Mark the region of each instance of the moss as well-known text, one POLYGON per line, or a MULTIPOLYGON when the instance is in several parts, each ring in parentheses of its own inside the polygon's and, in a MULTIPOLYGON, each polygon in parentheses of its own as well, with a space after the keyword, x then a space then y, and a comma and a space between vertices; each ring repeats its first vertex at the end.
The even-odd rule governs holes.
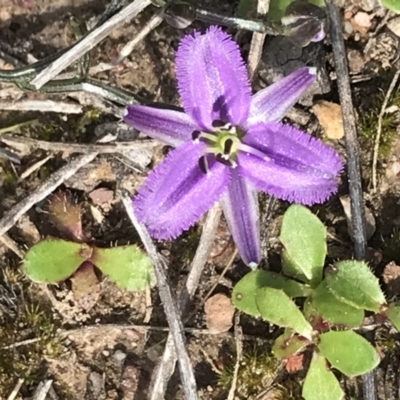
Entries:
POLYGON ((8 265, 2 265, 0 272, 0 341, 1 345, 0 370, 0 398, 7 398, 13 389, 18 378, 23 378, 25 382, 20 392, 24 395, 29 394, 30 387, 44 378, 46 370, 45 356, 55 356, 60 354, 62 348, 60 339, 57 334, 57 327, 51 316, 47 314, 42 306, 30 294, 30 283, 19 270, 8 265))
POLYGON ((38 124, 37 126, 33 127, 33 137, 34 137, 40 140, 49 141, 54 141, 57 130, 55 125, 50 123, 45 123, 47 124, 38 124))
MULTIPOLYGON (((384 101, 385 96, 384 92, 373 96, 368 109, 364 110, 359 110, 360 118, 358 123, 359 127, 359 139, 361 147, 366 149, 371 152, 373 151, 376 134, 377 132, 378 120, 382 105, 384 101)), ((391 152, 393 143, 397 135, 396 129, 398 124, 397 121, 397 113, 384 113, 382 121, 382 128, 378 154, 378 158, 384 158, 389 156, 391 152)), ((400 107, 400 92, 395 92, 389 99, 387 107, 395 106, 400 107)))
MULTIPOLYGON (((274 395, 274 399, 279 400, 294 399, 292 391, 285 386, 279 385, 272 386, 276 378, 279 367, 279 361, 271 355, 269 351, 263 348, 245 347, 243 354, 242 360, 239 367, 236 392, 241 398, 252 398, 269 389, 273 390, 274 395)), ((222 388, 228 391, 232 383, 234 372, 236 358, 233 353, 231 358, 227 361, 222 370, 219 378, 218 385, 222 388)))

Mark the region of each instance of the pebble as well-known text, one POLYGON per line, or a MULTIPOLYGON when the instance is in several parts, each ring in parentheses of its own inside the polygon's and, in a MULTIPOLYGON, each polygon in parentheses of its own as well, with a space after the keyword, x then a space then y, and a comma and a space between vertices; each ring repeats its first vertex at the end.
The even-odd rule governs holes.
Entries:
POLYGON ((324 131, 326 137, 333 140, 338 140, 344 137, 344 133, 343 122, 341 108, 339 104, 334 103, 323 100, 316 102, 312 108, 320 124, 324 131))
POLYGON ((355 14, 351 20, 351 23, 355 31, 356 31, 364 35, 368 32, 371 27, 371 19, 370 15, 365 12, 360 11, 355 14))
POLYGON ((116 350, 113 356, 116 362, 121 363, 124 361, 127 356, 125 353, 120 350, 116 350))

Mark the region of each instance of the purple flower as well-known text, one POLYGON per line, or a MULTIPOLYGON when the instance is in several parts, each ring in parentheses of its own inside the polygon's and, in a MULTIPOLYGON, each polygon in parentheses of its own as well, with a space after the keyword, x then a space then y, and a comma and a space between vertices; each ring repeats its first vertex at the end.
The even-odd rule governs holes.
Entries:
POLYGON ((175 147, 161 164, 152 171, 135 198, 133 205, 139 220, 146 225, 151 235, 159 239, 170 239, 176 237, 195 223, 217 200, 222 200, 222 207, 230 229, 242 259, 253 268, 260 262, 260 235, 258 203, 256 190, 260 190, 285 200, 306 204, 321 203, 337 190, 336 177, 343 167, 337 154, 322 142, 290 126, 278 122, 315 80, 315 70, 311 68, 302 68, 252 96, 245 66, 236 43, 225 33, 217 27, 210 27, 204 35, 196 32, 181 39, 176 58, 176 69, 179 91, 185 112, 137 105, 132 105, 127 108, 125 119, 127 123, 147 135, 175 147))

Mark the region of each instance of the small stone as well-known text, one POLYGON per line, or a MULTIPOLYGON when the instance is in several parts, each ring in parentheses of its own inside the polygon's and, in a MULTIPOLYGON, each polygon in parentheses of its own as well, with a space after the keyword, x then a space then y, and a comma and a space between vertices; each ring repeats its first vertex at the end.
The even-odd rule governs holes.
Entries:
POLYGON ((102 352, 103 356, 108 357, 109 357, 110 353, 108 350, 105 350, 102 352))
POLYGON ((362 54, 357 50, 352 49, 347 51, 347 56, 349 64, 350 71, 353 73, 360 73, 364 67, 365 63, 365 60, 362 54))
POLYGON ((400 268, 394 261, 391 262, 385 266, 383 273, 383 280, 384 282, 387 286, 386 290, 388 298, 395 296, 400 294, 400 268))
POLYGON ((120 388, 124 395, 124 399, 133 399, 138 387, 140 377, 141 373, 140 369, 136 366, 132 365, 127 365, 121 375, 120 388))
POLYGON ((352 25, 355 31, 356 31, 364 35, 368 32, 371 27, 371 19, 370 15, 365 12, 359 11, 354 16, 351 20, 352 25))
POLYGON ((124 361, 127 356, 125 353, 120 350, 116 350, 113 356, 116 362, 121 363, 124 361))
POLYGON ((344 134, 343 122, 341 108, 338 104, 322 100, 313 105, 312 109, 325 133, 326 137, 330 139, 337 140, 343 138, 344 134))
POLYGON ((93 202, 94 205, 101 205, 105 203, 108 203, 112 201, 114 196, 114 192, 111 190, 104 188, 97 188, 90 193, 89 196, 93 202))
POLYGON ((90 373, 89 378, 90 382, 92 386, 92 395, 97 399, 100 395, 104 386, 104 381, 102 375, 94 371, 90 373))
POLYGON ((208 299, 205 304, 204 308, 206 319, 206 324, 210 332, 211 333, 216 334, 226 332, 232 327, 232 319, 235 311, 235 307, 232 304, 230 299, 224 294, 216 294, 208 299))

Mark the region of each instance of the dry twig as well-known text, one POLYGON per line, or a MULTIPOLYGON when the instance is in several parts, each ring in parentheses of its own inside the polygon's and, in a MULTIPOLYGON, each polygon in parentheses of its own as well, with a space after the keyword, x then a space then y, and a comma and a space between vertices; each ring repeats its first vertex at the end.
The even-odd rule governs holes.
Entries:
POLYGON ((35 392, 32 398, 32 400, 46 400, 47 395, 52 385, 53 381, 51 380, 47 380, 45 383, 41 382, 35 392))
POLYGON ((235 334, 236 356, 236 360, 233 373, 231 385, 227 400, 235 400, 235 394, 237 383, 239 369, 242 357, 243 347, 243 334, 242 329, 240 325, 240 314, 238 311, 235 316, 234 330, 235 334))
POLYGON ((11 134, 4 134, 0 136, 0 141, 3 142, 9 146, 17 148, 20 150, 35 149, 40 149, 53 152, 81 153, 86 154, 103 154, 122 153, 136 149, 150 148, 161 144, 158 142, 150 139, 146 139, 126 142, 118 142, 114 144, 92 144, 53 142, 43 141, 11 134))
POLYGON ((158 252, 145 227, 139 223, 133 211, 132 201, 129 195, 125 193, 122 196, 122 200, 129 218, 137 231, 141 239, 152 262, 157 280, 159 293, 164 309, 172 337, 178 361, 181 379, 184 393, 187 400, 197 400, 197 394, 196 383, 194 373, 186 347, 186 339, 183 332, 183 324, 179 314, 178 307, 169 284, 166 272, 167 266, 163 257, 158 252))
POLYGON ((4 235, 16 222, 19 218, 35 204, 44 199, 66 180, 72 176, 81 168, 92 161, 96 157, 97 153, 91 153, 93 154, 84 155, 74 158, 67 164, 51 175, 44 183, 25 198, 10 209, 0 221, 0 236, 4 235))
MULTIPOLYGON (((254 77, 256 72, 261 58, 263 46, 266 35, 266 33, 260 32, 254 32, 252 38, 248 58, 248 67, 250 82, 252 81, 254 77)), ((267 14, 269 7, 269 0, 258 0, 257 8, 257 12, 260 16, 264 16, 267 14)))
POLYGON ((154 15, 132 40, 127 43, 121 50, 116 58, 110 63, 101 63, 89 69, 89 73, 94 74, 109 70, 113 68, 119 64, 124 61, 125 58, 129 56, 136 46, 154 29, 163 22, 163 10, 154 15))
MULTIPOLYGON (((198 286, 202 272, 209 256, 221 215, 221 208, 217 204, 208 214, 204 224, 201 238, 187 278, 186 283, 179 298, 178 306, 181 313, 185 311, 198 286)), ((176 354, 173 343, 173 338, 169 334, 165 347, 163 355, 157 367, 154 371, 151 380, 151 385, 149 399, 154 400, 159 400, 164 399, 166 389, 168 382, 174 371, 176 362, 176 354)))
POLYGON ((378 121, 377 132, 375 137, 373 153, 372 168, 372 179, 373 193, 376 193, 377 189, 377 164, 379 152, 379 148, 382 130, 382 121, 391 95, 396 85, 400 75, 400 69, 398 69, 394 75, 388 90, 386 94, 378 117, 378 121))
POLYGON ((18 379, 18 381, 12 392, 8 397, 7 400, 14 400, 18 394, 19 391, 21 387, 24 382, 24 379, 18 379))
MULTIPOLYGON (((362 190, 360 165, 356 123, 354 109, 351 94, 350 80, 348 72, 347 59, 342 30, 342 21, 337 7, 333 4, 332 0, 325 0, 327 7, 327 14, 330 19, 330 28, 337 80, 340 101, 342 109, 343 125, 344 125, 349 185, 349 192, 351 200, 351 209, 353 228, 355 259, 365 259, 366 255, 367 247, 365 213, 362 190)), ((363 394, 364 400, 376 400, 376 390, 375 379, 373 371, 363 375, 363 394)))
POLYGON ((30 83, 37 89, 39 89, 45 84, 56 77, 59 73, 76 61, 93 48, 104 39, 116 28, 127 23, 134 18, 145 8, 151 3, 151 0, 136 0, 134 1, 92 32, 91 32, 72 48, 52 63, 35 77, 30 83))
POLYGON ((52 112, 66 114, 80 114, 83 110, 81 105, 68 102, 61 101, 45 100, 20 100, 16 101, 0 101, 0 110, 17 111, 31 111, 48 112, 52 112))

